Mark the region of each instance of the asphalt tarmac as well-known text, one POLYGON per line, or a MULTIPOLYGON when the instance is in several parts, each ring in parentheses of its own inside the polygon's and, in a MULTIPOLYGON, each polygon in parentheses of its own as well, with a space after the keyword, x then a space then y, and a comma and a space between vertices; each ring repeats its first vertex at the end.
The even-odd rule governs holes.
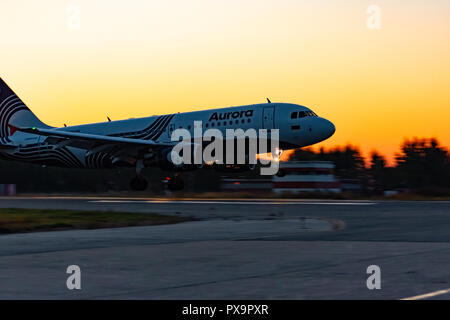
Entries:
POLYGON ((450 299, 450 202, 438 202, 286 200, 197 200, 94 198, 9 198, 0 198, 0 208, 37 208, 128 211, 194 216, 198 221, 170 225, 93 230, 80 230, 4 235, 0 236, 0 299, 405 299, 450 299), (65 272, 69 265, 78 265, 81 270, 81 290, 69 290, 65 284, 69 275, 65 272), (367 268, 372 265, 380 266, 381 289, 367 289, 367 268))

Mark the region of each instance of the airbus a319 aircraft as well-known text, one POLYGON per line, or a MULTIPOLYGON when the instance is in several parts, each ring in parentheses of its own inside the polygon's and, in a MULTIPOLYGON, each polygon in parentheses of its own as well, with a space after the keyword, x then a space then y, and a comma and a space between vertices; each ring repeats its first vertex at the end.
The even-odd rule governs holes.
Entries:
MULTIPOLYGON (((299 105, 287 103, 273 103, 267 98, 267 103, 164 115, 88 124, 75 126, 51 127, 40 121, 0 77, 0 157, 8 160, 29 162, 51 166, 95 169, 125 167, 136 167, 136 176, 129 182, 132 190, 145 190, 149 184, 142 174, 143 167, 157 167, 174 172, 174 177, 168 181, 169 190, 182 190, 183 182, 177 172, 189 169, 203 167, 203 165, 175 166, 168 155, 176 143, 170 139, 173 131, 181 127, 193 133, 195 121, 201 121, 204 129, 214 128, 222 131, 225 138, 225 129, 279 129, 279 147, 284 150, 299 148, 311 145, 327 139, 335 133, 335 126, 329 121, 318 116, 309 108, 299 105)), ((252 170, 256 166, 249 163, 242 165, 212 165, 219 170, 235 169, 252 170)))

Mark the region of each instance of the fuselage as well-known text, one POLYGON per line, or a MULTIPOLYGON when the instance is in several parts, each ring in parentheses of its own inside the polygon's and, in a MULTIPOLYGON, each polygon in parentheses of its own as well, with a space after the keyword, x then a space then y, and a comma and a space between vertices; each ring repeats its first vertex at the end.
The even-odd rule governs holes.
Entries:
MULTIPOLYGON (((225 137, 226 129, 269 129, 279 129, 279 148, 286 149, 299 148, 317 143, 326 139, 333 135, 335 131, 335 127, 330 121, 318 116, 309 108, 299 105, 287 103, 266 103, 180 113, 131 119, 56 128, 53 130, 135 139, 151 140, 160 143, 171 142, 173 131, 177 129, 185 129, 194 135, 194 121, 201 121, 202 130, 219 129, 225 137)), ((74 147, 55 146, 47 141, 43 143, 43 137, 29 133, 18 132, 8 138, 8 144, 19 147, 14 151, 5 152, 0 150, 4 157, 17 160, 51 164, 60 166, 93 168, 112 167, 112 155, 98 150, 91 150, 74 147)))

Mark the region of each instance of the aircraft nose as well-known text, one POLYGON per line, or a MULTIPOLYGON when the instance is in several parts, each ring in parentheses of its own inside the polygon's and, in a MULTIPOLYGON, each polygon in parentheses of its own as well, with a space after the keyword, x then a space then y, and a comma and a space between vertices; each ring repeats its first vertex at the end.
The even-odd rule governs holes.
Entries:
POLYGON ((334 124, 331 121, 327 120, 326 120, 328 123, 328 133, 330 138, 336 131, 336 128, 334 124))
POLYGON ((322 124, 322 126, 321 124, 322 130, 323 140, 327 139, 333 135, 335 133, 336 129, 334 124, 330 121, 326 119, 322 118, 321 120, 322 124))

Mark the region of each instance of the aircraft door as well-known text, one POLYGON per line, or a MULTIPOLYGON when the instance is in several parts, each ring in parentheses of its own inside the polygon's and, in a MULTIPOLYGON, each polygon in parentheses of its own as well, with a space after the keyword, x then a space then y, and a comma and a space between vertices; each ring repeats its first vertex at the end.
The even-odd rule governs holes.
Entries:
POLYGON ((170 124, 168 128, 168 136, 170 139, 175 128, 175 125, 174 124, 170 124))
POLYGON ((274 127, 274 107, 265 107, 263 110, 263 128, 268 129, 273 129, 274 127))

